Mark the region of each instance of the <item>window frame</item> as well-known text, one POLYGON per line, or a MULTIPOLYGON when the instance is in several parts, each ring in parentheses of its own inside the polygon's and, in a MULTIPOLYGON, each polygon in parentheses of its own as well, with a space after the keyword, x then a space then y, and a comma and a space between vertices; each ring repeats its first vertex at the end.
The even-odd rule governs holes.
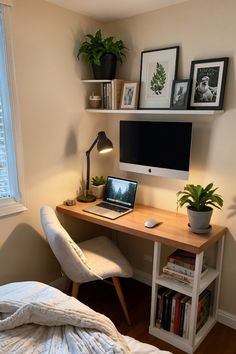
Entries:
MULTIPOLYGON (((8 88, 7 100, 10 101, 7 108, 9 111, 10 119, 5 119, 4 124, 8 125, 7 128, 6 136, 10 137, 7 143, 11 140, 11 146, 10 150, 12 151, 11 156, 9 159, 10 170, 13 171, 13 177, 9 178, 10 187, 13 197, 0 199, 0 216, 9 215, 27 210, 26 206, 23 167, 23 155, 21 131, 20 116, 19 117, 18 103, 16 91, 15 70, 12 42, 10 16, 12 1, 0 0, 0 13, 2 21, 2 39, 5 51, 6 73, 6 77, 8 88)), ((8 153, 9 155, 9 149, 7 149, 8 153)))

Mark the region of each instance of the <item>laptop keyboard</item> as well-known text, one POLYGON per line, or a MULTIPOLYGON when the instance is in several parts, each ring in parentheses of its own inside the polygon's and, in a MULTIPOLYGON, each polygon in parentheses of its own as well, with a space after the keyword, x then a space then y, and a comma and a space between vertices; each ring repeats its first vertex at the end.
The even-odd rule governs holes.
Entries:
POLYGON ((97 204, 97 206, 101 207, 114 211, 122 213, 123 212, 125 212, 130 209, 128 208, 122 207, 120 206, 112 205, 105 202, 100 202, 102 203, 97 204))

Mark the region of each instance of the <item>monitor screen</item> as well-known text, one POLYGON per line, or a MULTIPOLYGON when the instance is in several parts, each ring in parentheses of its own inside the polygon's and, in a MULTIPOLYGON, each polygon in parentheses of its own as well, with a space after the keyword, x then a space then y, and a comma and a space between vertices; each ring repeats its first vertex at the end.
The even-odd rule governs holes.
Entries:
POLYGON ((191 145, 192 123, 188 122, 170 122, 148 121, 120 121, 120 169, 128 171, 142 173, 159 176, 183 179, 187 179, 189 173, 190 155, 191 145))

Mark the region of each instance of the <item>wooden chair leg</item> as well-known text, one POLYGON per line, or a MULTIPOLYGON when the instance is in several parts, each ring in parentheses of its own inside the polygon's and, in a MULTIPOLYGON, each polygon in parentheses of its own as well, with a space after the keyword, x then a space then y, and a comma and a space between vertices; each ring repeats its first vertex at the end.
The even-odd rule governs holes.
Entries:
POLYGON ((71 284, 72 282, 69 278, 68 280, 67 278, 66 283, 64 290, 64 293, 69 294, 70 292, 71 284))
POLYGON ((123 293, 120 283, 119 279, 116 277, 112 277, 112 280, 121 305, 126 319, 128 324, 131 325, 131 323, 128 312, 126 304, 123 293))
POLYGON ((72 296, 76 298, 78 297, 78 295, 80 283, 73 282, 72 287, 72 296))

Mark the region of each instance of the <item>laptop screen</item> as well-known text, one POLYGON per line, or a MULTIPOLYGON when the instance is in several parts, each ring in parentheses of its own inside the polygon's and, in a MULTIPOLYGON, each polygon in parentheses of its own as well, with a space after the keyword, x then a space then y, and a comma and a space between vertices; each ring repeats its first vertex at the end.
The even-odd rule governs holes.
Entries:
POLYGON ((111 203, 120 205, 121 206, 129 208, 133 208, 134 206, 136 192, 137 186, 137 182, 135 181, 109 176, 108 175, 104 196, 104 201, 111 203))

